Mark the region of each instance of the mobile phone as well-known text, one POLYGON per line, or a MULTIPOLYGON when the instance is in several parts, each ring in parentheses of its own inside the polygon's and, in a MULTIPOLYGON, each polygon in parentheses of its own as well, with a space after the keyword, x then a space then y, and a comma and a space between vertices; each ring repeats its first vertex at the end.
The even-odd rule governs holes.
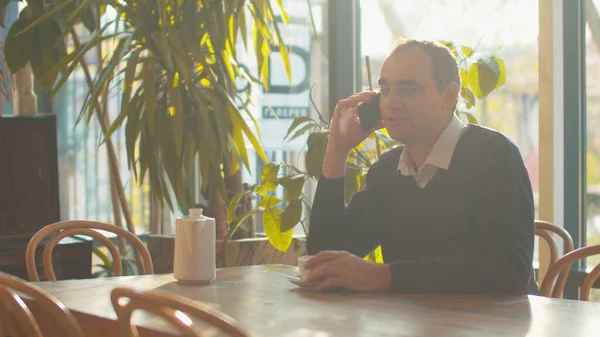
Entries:
POLYGON ((378 93, 375 97, 368 102, 360 104, 357 108, 357 112, 362 129, 366 132, 371 130, 381 122, 380 99, 380 94, 378 93))

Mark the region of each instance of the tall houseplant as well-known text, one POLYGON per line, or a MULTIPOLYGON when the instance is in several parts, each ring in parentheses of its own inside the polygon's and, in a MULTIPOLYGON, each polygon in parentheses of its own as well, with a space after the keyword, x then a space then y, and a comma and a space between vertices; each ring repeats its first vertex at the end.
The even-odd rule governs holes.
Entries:
MULTIPOLYGON (((241 79, 268 83, 268 60, 273 45, 279 49, 289 78, 291 71, 287 50, 270 0, 129 0, 125 1, 110 0, 58 1, 43 8, 43 13, 14 29, 20 43, 28 44, 22 38, 35 31, 43 31, 42 26, 55 21, 60 33, 44 38, 44 71, 35 73, 36 79, 56 93, 79 64, 85 64, 85 54, 109 38, 115 42, 115 48, 107 53, 95 78, 85 71, 90 89, 78 120, 89 123, 94 116, 101 116, 106 109, 106 100, 101 99, 117 85, 123 94, 119 116, 103 129, 106 143, 117 129, 125 127, 128 166, 139 180, 149 179, 152 192, 172 209, 179 207, 185 209, 193 206, 191 183, 195 162, 198 157, 203 194, 210 202, 209 213, 216 218, 218 235, 223 238, 228 232, 226 200, 243 189, 240 172, 242 167, 249 168, 247 139, 262 160, 267 161, 257 136, 258 126, 251 113, 240 111, 234 102, 236 80, 241 79), (111 9, 115 14, 114 19, 102 26, 96 25, 87 41, 81 42, 74 26, 90 8, 97 8, 95 13, 100 14, 111 9), (238 38, 246 46, 253 43, 259 74, 251 74, 239 65, 237 56, 238 38), (67 52, 62 48, 65 37, 75 41, 75 49, 67 52), (247 38, 251 30, 252 41, 247 38)), ((281 0, 277 3, 284 23, 288 20, 281 0)), ((30 0, 30 5, 39 1, 30 0)))
MULTIPOLYGON (((229 209, 234 209, 236 203, 244 196, 252 193, 262 198, 258 206, 237 217, 231 211, 229 216, 234 228, 246 218, 262 211, 266 234, 273 247, 286 252, 292 241, 292 229, 300 223, 307 233, 306 223, 312 206, 311 201, 303 192, 306 181, 317 180, 321 174, 323 162, 329 134, 329 122, 319 112, 319 118, 301 117, 295 119, 288 130, 286 137, 288 141, 308 133, 305 167, 299 167, 286 163, 270 163, 265 166, 261 175, 261 184, 253 186, 247 191, 238 194, 231 200, 229 209), (274 194, 279 185, 285 189, 284 200, 279 198, 274 194), (287 170, 288 174, 280 174, 281 169, 287 170)), ((503 60, 496 55, 481 55, 468 46, 455 45, 451 42, 441 41, 454 53, 459 61, 459 68, 462 84, 459 103, 455 114, 466 119, 471 123, 478 123, 472 111, 478 100, 483 99, 503 85, 506 78, 506 72, 503 60)), ((346 168, 346 182, 345 197, 347 203, 353 194, 365 186, 365 178, 368 170, 382 152, 400 144, 390 138, 385 130, 377 130, 367 140, 354 148, 349 157, 346 168)), ((381 250, 377 249, 369 258, 382 262, 381 250)))
MULTIPOLYGON (((29 76, 33 75, 38 85, 43 89, 49 91, 53 90, 53 96, 59 90, 69 77, 65 75, 65 60, 70 60, 71 55, 67 55, 67 42, 69 38, 75 45, 77 52, 86 53, 92 48, 83 48, 80 43, 76 26, 81 25, 91 34, 99 29, 100 17, 104 12, 105 8, 85 1, 78 8, 76 0, 57 0, 52 3, 48 3, 42 0, 17 0, 25 5, 15 22, 11 26, 7 35, 4 50, 8 68, 14 75, 13 87, 23 87, 19 80, 30 81, 29 76), (19 72, 27 76, 18 76, 19 72), (56 82, 61 73, 60 81, 56 82)), ((129 231, 135 234, 135 229, 123 189, 123 184, 119 174, 117 156, 112 142, 109 138, 106 143, 115 225, 122 227, 121 220, 121 212, 124 217, 129 231)), ((97 105, 96 119, 102 130, 107 130, 109 122, 106 112, 101 105, 97 105)), ((89 85, 93 82, 91 67, 83 57, 79 62, 89 85)), ((1 0, 0 5, 0 19, 4 18, 9 0, 1 0)), ((126 250, 124 241, 119 238, 118 243, 119 250, 124 257, 126 250)), ((97 69, 101 69, 103 62, 97 62, 97 69)), ((104 40, 105 36, 99 39, 104 40)))

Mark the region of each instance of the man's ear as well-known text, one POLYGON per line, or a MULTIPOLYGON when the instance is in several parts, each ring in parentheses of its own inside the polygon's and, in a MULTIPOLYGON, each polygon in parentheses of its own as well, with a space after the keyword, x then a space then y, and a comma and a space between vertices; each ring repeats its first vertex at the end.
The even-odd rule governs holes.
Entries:
POLYGON ((446 86, 442 94, 442 105, 443 109, 448 109, 452 110, 457 104, 459 95, 459 88, 456 82, 451 82, 446 85, 446 86))

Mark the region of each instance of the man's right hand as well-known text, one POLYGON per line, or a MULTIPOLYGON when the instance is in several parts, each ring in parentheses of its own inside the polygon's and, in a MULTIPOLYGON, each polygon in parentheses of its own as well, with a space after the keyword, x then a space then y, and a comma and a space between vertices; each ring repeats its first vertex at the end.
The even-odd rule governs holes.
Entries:
POLYGON ((330 127, 330 132, 323 170, 323 174, 326 178, 333 179, 337 179, 343 177, 345 173, 346 160, 351 150, 365 140, 371 132, 382 127, 382 123, 368 132, 362 130, 356 109, 359 104, 368 102, 378 94, 370 91, 355 94, 347 98, 339 101, 336 105, 330 127))

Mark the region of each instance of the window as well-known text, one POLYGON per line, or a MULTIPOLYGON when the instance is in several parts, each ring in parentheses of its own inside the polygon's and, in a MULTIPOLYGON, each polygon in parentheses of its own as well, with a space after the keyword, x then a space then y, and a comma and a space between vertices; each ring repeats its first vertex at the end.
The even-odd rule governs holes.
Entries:
MULTIPOLYGON (((259 84, 239 83, 239 89, 249 86, 253 105, 249 106, 260 126, 263 147, 269 160, 303 166, 306 137, 302 137, 290 142, 284 141, 285 133, 295 117, 307 115, 317 117, 317 109, 325 113, 328 99, 327 28, 323 23, 326 15, 327 0, 311 0, 313 18, 319 38, 314 37, 307 0, 284 0, 284 5, 290 18, 289 27, 281 25, 282 33, 292 45, 289 54, 292 70, 292 83, 288 81, 276 46, 271 57, 269 83, 271 88, 267 93, 259 84)), ((87 84, 82 70, 78 68, 52 103, 58 122, 58 134, 61 214, 64 219, 90 219, 108 222, 113 222, 107 152, 104 146, 97 147, 102 138, 99 124, 94 120, 87 126, 83 124, 75 125, 87 92, 87 84)), ((152 197, 147 183, 138 184, 127 166, 124 133, 123 127, 114 134, 113 139, 127 199, 138 234, 150 231, 152 197)), ((261 161, 250 155, 250 173, 244 170, 243 180, 250 184, 258 183, 262 166, 261 161)), ((256 62, 251 50, 244 50, 241 39, 238 50, 244 66, 256 74, 256 62)), ((120 104, 120 95, 111 95, 108 112, 111 121, 118 115, 120 104)), ((95 57, 91 52, 88 60, 94 71, 95 57)), ((306 192, 309 196, 316 186, 308 184, 306 192)), ((83 41, 87 32, 80 26, 80 33, 83 41)), ((113 12, 106 12, 104 22, 108 21, 113 12)), ((242 99, 237 101, 240 107, 249 102, 242 99)), ((166 222, 173 222, 169 217, 165 208, 166 222)), ((301 226, 297 226, 298 235, 303 232, 301 226)), ((197 188, 196 199, 202 201, 197 188)), ((252 30, 248 29, 250 42, 252 38, 252 30)), ((274 10, 278 10, 276 2, 272 2, 274 10)), ((112 47, 105 43, 105 50, 112 47)), ((257 224, 263 224, 259 217, 257 224)), ((278 191, 282 196, 284 191, 278 191)))
MULTIPOLYGON (((95 116, 87 126, 83 120, 77 127, 76 122, 88 91, 88 86, 82 69, 78 66, 59 93, 53 100, 53 110, 57 117, 58 139, 59 174, 61 215, 62 219, 84 219, 114 223, 113 216, 108 159, 106 145, 99 146, 102 139, 102 133, 95 116)), ((112 138, 118 160, 121 177, 124 187, 124 192, 129 205, 133 223, 136 228, 137 235, 150 231, 151 196, 148 184, 138 184, 127 166, 124 132, 124 128, 119 128, 112 138)), ((109 98, 108 111, 109 119, 114 120, 119 113, 120 105, 120 95, 111 94, 109 98)), ((90 52, 86 58, 92 72, 96 70, 96 54, 90 52)), ((88 33, 86 29, 80 26, 77 31, 82 41, 86 40, 88 33)), ((117 13, 109 10, 102 19, 102 25, 117 13)), ((102 44, 104 51, 114 48, 110 40, 102 44)), ((74 48, 71 41, 70 48, 74 48)))
MULTIPOLYGON (((586 138, 587 150, 586 159, 587 167, 585 168, 587 184, 587 198, 585 206, 586 223, 585 225, 587 245, 596 245, 600 244, 600 80, 596 74, 600 73, 600 0, 595 0, 586 2, 586 53, 585 57, 586 77, 586 138)), ((587 264, 590 267, 600 263, 600 257, 596 256, 588 259, 587 264)))
MULTIPOLYGON (((361 0, 362 28, 362 56, 370 55, 373 83, 375 83, 382 62, 393 45, 394 40, 401 37, 443 40, 470 46, 479 52, 496 54, 504 60, 507 73, 506 83, 498 90, 476 105, 475 114, 480 124, 496 129, 508 135, 520 148, 531 179, 536 196, 538 189, 538 71, 537 66, 538 0, 493 0, 489 1, 453 0, 440 0, 423 2, 407 0, 381 1, 361 0)), ((366 76, 363 76, 363 88, 367 88, 366 76)))
MULTIPOLYGON (((256 84, 243 84, 249 86, 253 105, 249 107, 259 124, 263 147, 269 161, 276 163, 287 163, 304 170, 303 163, 307 137, 300 137, 290 141, 284 140, 286 133, 294 118, 302 116, 318 117, 318 111, 326 114, 328 94, 327 28, 324 24, 327 4, 327 0, 311 1, 313 17, 318 38, 314 36, 308 4, 307 0, 288 0, 283 2, 290 19, 289 26, 281 25, 282 35, 288 38, 290 49, 289 57, 292 70, 292 79, 289 83, 279 52, 274 48, 270 59, 269 90, 265 91, 263 87, 256 84)), ((243 180, 251 185, 259 183, 262 164, 259 158, 251 163, 251 172, 244 171, 243 180)), ((252 72, 256 71, 252 54, 249 50, 246 65, 252 72)), ((316 186, 316 182, 309 182, 305 187, 305 194, 311 195, 316 186)), ((263 232, 261 216, 259 213, 255 222, 257 232, 263 232)), ((295 226, 294 234, 304 234, 302 226, 295 226)), ((275 193, 282 200, 284 192, 281 186, 275 193)), ((282 169, 280 174, 289 174, 282 169)), ((243 45, 237 50, 244 50, 243 45)))
MULTIPOLYGON (((519 147, 529 173, 535 197, 536 211, 538 203, 538 33, 538 0, 495 0, 483 1, 461 0, 439 0, 421 1, 403 0, 385 1, 361 0, 362 31, 361 46, 362 56, 370 56, 372 83, 376 83, 381 65, 397 38, 403 37, 451 41, 457 44, 469 46, 484 54, 496 54, 504 60, 507 76, 504 86, 483 100, 477 102, 474 113, 480 124, 496 129, 508 135, 519 147)), ((363 71, 363 89, 368 87, 366 71, 363 71)), ((537 262, 537 248, 535 258, 537 262)))

